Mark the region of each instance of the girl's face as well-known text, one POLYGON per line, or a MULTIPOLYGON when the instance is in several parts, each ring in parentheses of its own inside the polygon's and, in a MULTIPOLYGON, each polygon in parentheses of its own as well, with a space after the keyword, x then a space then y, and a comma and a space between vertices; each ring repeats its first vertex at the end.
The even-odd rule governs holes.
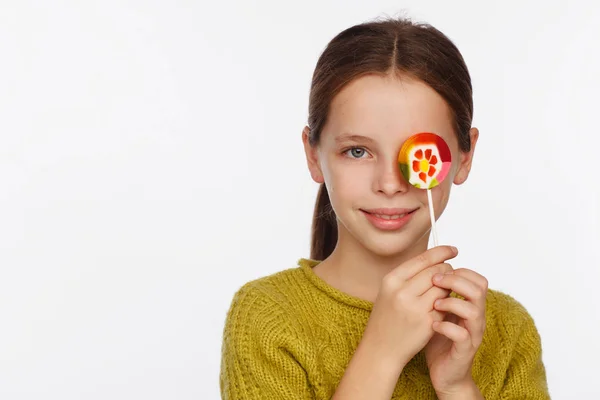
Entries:
POLYGON ((322 131, 319 145, 313 149, 307 142, 307 129, 302 133, 311 177, 318 183, 325 182, 333 208, 338 220, 339 242, 360 244, 369 251, 379 256, 393 257, 418 244, 426 248, 431 227, 426 190, 416 188, 409 184, 400 172, 397 161, 398 153, 404 141, 414 134, 422 132, 434 132, 446 141, 452 153, 452 168, 443 182, 432 190, 436 219, 443 212, 448 201, 452 184, 462 184, 466 179, 470 169, 472 157, 478 135, 477 129, 471 129, 472 148, 468 154, 459 151, 458 142, 453 129, 450 109, 442 97, 430 87, 420 81, 404 77, 367 75, 351 82, 334 99, 330 107, 328 119, 322 131), (390 230, 381 229, 372 223, 366 212, 371 209, 396 208, 413 210, 407 223, 398 229, 390 230))

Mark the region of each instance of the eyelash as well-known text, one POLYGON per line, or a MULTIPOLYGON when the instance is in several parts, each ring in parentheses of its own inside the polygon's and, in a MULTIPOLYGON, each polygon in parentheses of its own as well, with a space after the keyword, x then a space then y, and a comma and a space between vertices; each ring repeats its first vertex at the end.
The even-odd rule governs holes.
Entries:
MULTIPOLYGON (((352 150, 357 149, 363 150, 365 154, 368 154, 368 152, 364 147, 354 146, 346 149, 341 153, 344 154, 345 154, 352 150)), ((359 160, 365 157, 360 157, 358 158, 350 156, 351 159, 358 160, 359 160)))

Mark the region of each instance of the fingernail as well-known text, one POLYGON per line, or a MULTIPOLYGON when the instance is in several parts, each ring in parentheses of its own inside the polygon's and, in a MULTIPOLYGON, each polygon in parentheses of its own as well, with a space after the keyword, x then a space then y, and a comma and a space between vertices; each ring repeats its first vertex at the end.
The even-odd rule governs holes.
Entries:
POLYGON ((435 280, 433 281, 439 282, 443 279, 443 275, 441 274, 436 274, 433 279, 435 280))
POLYGON ((459 253, 458 252, 458 249, 456 247, 452 246, 452 249, 455 254, 459 253))

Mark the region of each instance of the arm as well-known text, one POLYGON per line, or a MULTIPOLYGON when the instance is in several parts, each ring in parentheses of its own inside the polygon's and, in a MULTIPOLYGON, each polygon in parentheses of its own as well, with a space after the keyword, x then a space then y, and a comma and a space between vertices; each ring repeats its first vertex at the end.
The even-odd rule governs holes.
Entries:
POLYGON ((369 341, 368 333, 363 337, 346 369, 344 374, 331 400, 387 400, 391 399, 393 393, 404 366, 387 359, 387 355, 378 350, 371 341, 369 341))
POLYGON ((290 399, 313 400, 313 395, 305 371, 286 348, 286 339, 289 335, 284 316, 279 314, 273 304, 249 286, 244 286, 235 295, 226 318, 223 335, 220 383, 222 400, 246 400, 250 399, 271 400, 285 398, 290 399))
POLYGON ((500 393, 501 400, 546 400, 550 399, 547 383, 546 373, 542 358, 542 352, 541 339, 532 318, 523 307, 519 307, 523 322, 518 333, 519 337, 516 345, 508 368, 503 387, 500 393))

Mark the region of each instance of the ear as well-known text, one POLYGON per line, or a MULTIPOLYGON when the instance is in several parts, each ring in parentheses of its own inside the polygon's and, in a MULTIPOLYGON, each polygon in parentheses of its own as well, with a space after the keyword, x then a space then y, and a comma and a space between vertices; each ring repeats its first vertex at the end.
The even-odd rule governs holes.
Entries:
POLYGON ((324 183, 323 175, 320 166, 318 156, 317 148, 310 145, 309 140, 310 128, 307 126, 305 126, 302 132, 302 141, 303 143, 307 161, 307 163, 312 179, 317 183, 324 183))
POLYGON ((479 135, 479 132, 477 128, 471 128, 469 132, 471 144, 471 148, 469 152, 461 152, 460 159, 460 163, 457 171, 454 178, 454 184, 459 185, 465 182, 470 172, 472 164, 473 157, 479 135))

